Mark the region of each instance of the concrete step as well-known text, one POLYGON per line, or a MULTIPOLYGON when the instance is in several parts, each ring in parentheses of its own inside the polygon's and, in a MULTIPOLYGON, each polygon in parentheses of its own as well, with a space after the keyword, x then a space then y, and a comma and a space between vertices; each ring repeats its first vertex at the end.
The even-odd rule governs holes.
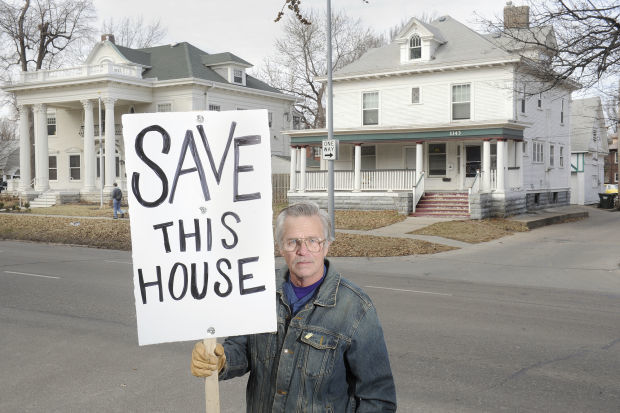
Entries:
POLYGON ((30 202, 30 208, 43 208, 52 206, 56 204, 56 194, 52 192, 45 192, 30 202))

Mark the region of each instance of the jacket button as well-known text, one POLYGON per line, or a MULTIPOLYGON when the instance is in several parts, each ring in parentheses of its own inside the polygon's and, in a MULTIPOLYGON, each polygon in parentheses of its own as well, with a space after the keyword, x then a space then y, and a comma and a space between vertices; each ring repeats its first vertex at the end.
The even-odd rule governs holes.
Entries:
POLYGON ((282 390, 277 390, 277 393, 280 395, 286 395, 287 393, 286 391, 282 390))
POLYGON ((289 349, 285 349, 282 351, 286 354, 293 354, 293 351, 289 349))

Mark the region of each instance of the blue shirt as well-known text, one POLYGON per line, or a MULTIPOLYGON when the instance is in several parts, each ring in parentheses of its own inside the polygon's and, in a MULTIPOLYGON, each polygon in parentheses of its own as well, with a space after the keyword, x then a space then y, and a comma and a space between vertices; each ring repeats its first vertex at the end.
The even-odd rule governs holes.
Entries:
POLYGON ((294 316, 314 295, 314 293, 324 280, 327 269, 324 265, 324 272, 322 278, 318 281, 306 287, 296 287, 290 280, 290 273, 288 276, 288 280, 284 283, 283 288, 288 302, 291 307, 292 313, 294 316))

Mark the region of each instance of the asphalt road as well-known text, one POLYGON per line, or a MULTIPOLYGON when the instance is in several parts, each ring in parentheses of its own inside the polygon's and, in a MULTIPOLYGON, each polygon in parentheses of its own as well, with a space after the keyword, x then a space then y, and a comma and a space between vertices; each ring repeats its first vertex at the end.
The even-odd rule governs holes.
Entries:
MULTIPOLYGON (((547 227, 455 251, 422 257, 363 259, 339 258, 333 260, 346 276, 364 288, 374 300, 383 324, 398 393, 399 412, 616 412, 620 410, 620 255, 619 251, 620 213, 592 209, 590 219, 547 227)), ((138 347, 129 253, 76 247, 0 241, 0 412, 204 412, 204 384, 189 374, 189 356, 193 343, 177 343, 138 347)), ((244 411, 244 378, 219 384, 222 412, 244 411)))

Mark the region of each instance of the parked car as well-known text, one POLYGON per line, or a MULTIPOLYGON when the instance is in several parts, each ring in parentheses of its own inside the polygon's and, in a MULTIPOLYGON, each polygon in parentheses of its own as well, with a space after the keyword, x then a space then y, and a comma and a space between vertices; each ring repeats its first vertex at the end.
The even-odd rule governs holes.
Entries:
POLYGON ((618 185, 616 184, 605 184, 605 188, 604 193, 609 194, 618 194, 618 185))

